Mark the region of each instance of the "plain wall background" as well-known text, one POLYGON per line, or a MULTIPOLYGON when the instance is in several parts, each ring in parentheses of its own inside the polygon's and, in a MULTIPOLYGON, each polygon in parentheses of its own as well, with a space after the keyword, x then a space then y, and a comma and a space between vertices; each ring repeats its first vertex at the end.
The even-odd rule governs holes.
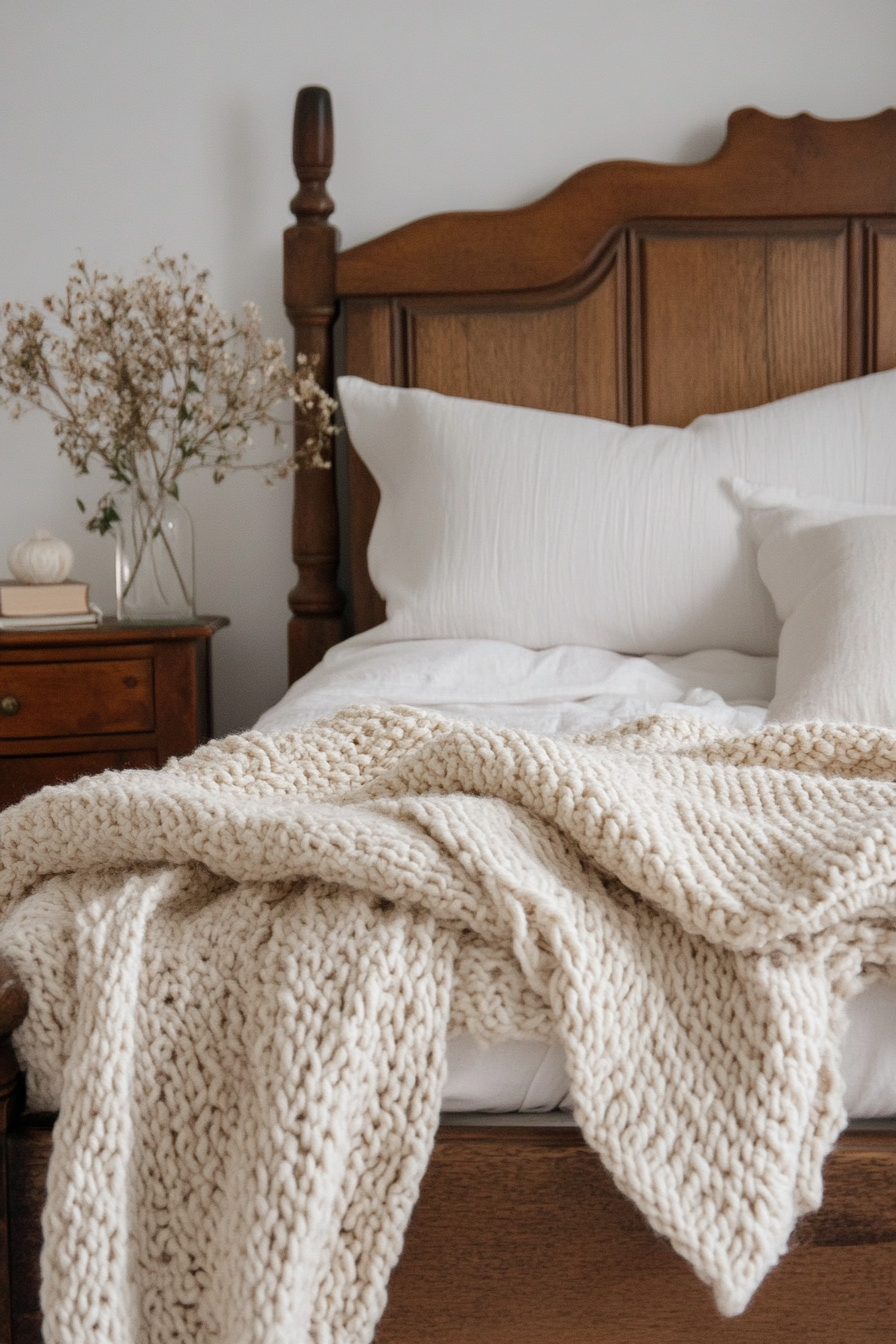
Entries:
MULTIPOLYGON (((330 186, 346 246, 414 217, 441 209, 510 207, 529 201, 589 162, 616 156, 682 162, 707 157, 720 145, 728 112, 748 103, 783 116, 806 110, 825 117, 862 117, 896 101, 896 4, 891 0, 376 0, 155 0, 152 4, 102 0, 0 0, 0 299, 35 301, 62 286, 73 258, 132 274, 157 244, 212 269, 211 293, 230 310, 251 297, 261 305, 268 333, 289 336, 280 298, 280 239, 295 186, 289 154, 294 93, 304 83, 326 83, 334 95, 337 159, 330 186)), ((206 473, 188 479, 183 495, 195 519, 199 610, 229 614, 233 625, 213 645, 217 732, 246 727, 286 689, 286 594, 296 578, 289 554, 290 489, 243 473, 215 487, 206 473)), ((35 413, 14 424, 0 411, 0 574, 10 546, 41 524, 67 539, 76 550, 76 570, 103 606, 114 612, 113 543, 84 533, 73 498, 100 493, 106 481, 77 482, 68 463, 57 456, 48 420, 35 413)))

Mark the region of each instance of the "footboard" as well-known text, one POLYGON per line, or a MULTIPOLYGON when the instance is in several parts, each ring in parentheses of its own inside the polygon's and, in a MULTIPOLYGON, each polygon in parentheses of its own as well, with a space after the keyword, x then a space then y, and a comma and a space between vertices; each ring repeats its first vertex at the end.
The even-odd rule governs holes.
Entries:
POLYGON ((842 1137, 825 1165, 825 1206, 797 1224, 788 1254, 766 1280, 743 1316, 729 1320, 719 1317, 709 1291, 618 1190, 576 1128, 442 1127, 414 1213, 401 1260, 390 1282, 388 1305, 375 1344, 780 1344, 891 1344, 896 1321, 896 1130, 866 1131, 855 1126, 842 1137))
MULTIPOLYGON (((621 1195, 574 1125, 488 1123, 483 1117, 471 1124, 445 1124, 440 1130, 376 1337, 376 1344, 622 1344, 800 1344, 891 1344, 896 1316, 896 1127, 853 1126, 840 1140, 826 1163, 824 1207, 798 1224, 787 1256, 767 1279, 744 1315, 731 1321, 719 1318, 709 1292, 664 1240, 654 1235, 632 1204, 621 1195)), ((10 966, 0 958, 0 1096, 3 1142, 0 1148, 0 1344, 41 1344, 39 1293, 40 1219, 52 1142, 52 1116, 21 1115, 22 1082, 8 1037, 27 1012, 27 994, 10 966)))

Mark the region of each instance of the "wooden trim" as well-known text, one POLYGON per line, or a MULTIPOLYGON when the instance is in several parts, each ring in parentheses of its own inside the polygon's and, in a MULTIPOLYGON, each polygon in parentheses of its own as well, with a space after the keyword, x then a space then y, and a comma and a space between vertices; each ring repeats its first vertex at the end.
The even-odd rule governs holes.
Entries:
POLYGON ((614 249, 617 290, 617 344, 616 348, 618 417, 620 422, 632 425, 633 408, 631 402, 630 335, 631 327, 630 302, 630 279, 631 271, 628 229, 619 236, 614 249))
POLYGON ((863 222, 863 278, 865 306, 865 357, 866 371, 873 372, 892 367, 896 364, 896 313, 894 309, 893 291, 894 279, 893 252, 896 235, 896 219, 868 219, 863 222), (881 256, 881 247, 886 249, 886 259, 881 256), (881 303, 885 296, 890 302, 881 303))
POLYGON ((865 319, 868 301, 868 290, 866 272, 867 230, 866 222, 859 219, 850 219, 848 225, 847 340, 847 376, 851 378, 870 372, 867 325, 865 319))
POLYGON ((626 371, 626 423, 633 426, 644 425, 644 384, 642 332, 645 324, 641 281, 643 273, 643 239, 632 227, 625 231, 625 256, 627 301, 624 308, 626 324, 626 335, 624 343, 620 341, 620 356, 626 371))

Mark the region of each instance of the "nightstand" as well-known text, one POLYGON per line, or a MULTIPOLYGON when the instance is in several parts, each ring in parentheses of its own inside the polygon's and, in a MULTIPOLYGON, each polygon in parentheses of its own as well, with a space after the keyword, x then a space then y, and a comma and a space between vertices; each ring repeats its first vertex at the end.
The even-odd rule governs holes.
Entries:
POLYGON ((63 782, 111 768, 160 766, 172 756, 188 754, 211 733, 210 638, 229 621, 220 617, 199 617, 190 622, 141 624, 108 620, 92 628, 20 632, 0 631, 0 809, 45 785, 63 782))

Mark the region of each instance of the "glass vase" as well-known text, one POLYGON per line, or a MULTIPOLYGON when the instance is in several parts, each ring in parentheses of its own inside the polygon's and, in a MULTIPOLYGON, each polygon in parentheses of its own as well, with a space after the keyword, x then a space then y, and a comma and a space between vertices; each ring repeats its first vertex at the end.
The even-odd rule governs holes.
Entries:
POLYGON ((194 581, 194 550, 192 521, 186 508, 173 496, 162 491, 150 492, 141 488, 122 492, 114 501, 119 520, 115 525, 117 613, 119 620, 177 620, 195 616, 194 581))

